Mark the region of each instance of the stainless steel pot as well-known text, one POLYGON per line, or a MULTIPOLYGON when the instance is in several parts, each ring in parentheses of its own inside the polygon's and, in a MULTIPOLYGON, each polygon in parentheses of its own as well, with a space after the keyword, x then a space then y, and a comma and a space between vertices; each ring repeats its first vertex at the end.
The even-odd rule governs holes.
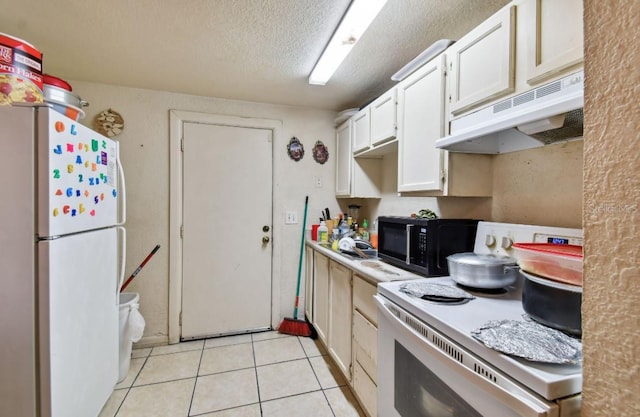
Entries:
POLYGON ((522 301, 524 311, 533 319, 545 325, 581 338, 581 313, 582 287, 558 282, 520 271, 520 273, 524 278, 522 301))
POLYGON ((496 289, 505 287, 514 283, 517 278, 517 274, 518 268, 514 259, 506 256, 492 255, 483 255, 470 252, 466 252, 448 256, 447 259, 450 276, 456 283, 473 288, 486 289, 496 289))

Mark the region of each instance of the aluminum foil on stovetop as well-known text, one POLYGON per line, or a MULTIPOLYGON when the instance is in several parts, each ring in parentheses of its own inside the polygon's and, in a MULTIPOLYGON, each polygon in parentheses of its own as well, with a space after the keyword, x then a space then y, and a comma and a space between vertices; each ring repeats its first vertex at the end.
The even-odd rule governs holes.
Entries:
POLYGON ((557 364, 579 364, 582 360, 582 344, 580 340, 571 337, 557 330, 545 326, 530 320, 521 321, 511 320, 493 320, 470 332, 472 336, 489 347, 500 352, 537 362, 557 364))
POLYGON ((447 303, 458 303, 465 302, 476 297, 469 293, 455 286, 424 282, 409 282, 403 284, 399 287, 399 291, 413 296, 419 298, 431 301, 447 303))

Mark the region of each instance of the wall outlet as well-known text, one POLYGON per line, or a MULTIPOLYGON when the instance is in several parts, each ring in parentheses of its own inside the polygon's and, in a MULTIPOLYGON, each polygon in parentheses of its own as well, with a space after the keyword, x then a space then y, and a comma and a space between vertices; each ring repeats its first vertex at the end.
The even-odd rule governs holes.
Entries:
POLYGON ((314 180, 315 187, 318 188, 322 188, 323 184, 322 183, 322 177, 320 176, 316 176, 314 180))
POLYGON ((285 224, 296 224, 298 223, 298 219, 297 212, 295 211, 287 211, 285 214, 285 224))

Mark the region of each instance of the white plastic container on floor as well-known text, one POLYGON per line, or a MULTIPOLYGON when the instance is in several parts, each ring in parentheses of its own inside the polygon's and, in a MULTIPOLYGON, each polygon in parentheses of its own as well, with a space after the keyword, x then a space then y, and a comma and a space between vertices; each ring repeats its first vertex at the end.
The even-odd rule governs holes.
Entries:
POLYGON ((133 342, 137 342, 142 337, 145 325, 145 321, 139 311, 139 293, 121 293, 119 297, 119 374, 118 383, 125 379, 129 371, 133 342))

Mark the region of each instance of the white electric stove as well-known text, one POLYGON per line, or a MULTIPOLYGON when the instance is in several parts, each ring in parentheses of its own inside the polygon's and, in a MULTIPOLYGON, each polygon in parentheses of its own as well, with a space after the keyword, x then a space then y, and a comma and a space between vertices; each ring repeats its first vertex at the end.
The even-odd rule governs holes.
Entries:
MULTIPOLYGON (((580 364, 559 364, 539 363, 501 353, 486 346, 472 336, 471 332, 492 320, 527 320, 521 303, 522 281, 519 277, 516 283, 504 289, 488 293, 465 288, 475 298, 460 304, 446 304, 423 300, 399 290, 406 281, 396 281, 379 284, 376 299, 378 307, 378 407, 380 417, 439 416, 538 416, 543 417, 580 415, 582 375, 580 364)), ((474 250, 478 254, 498 254, 511 256, 511 245, 515 242, 550 242, 582 245, 582 230, 573 229, 485 222, 479 222, 474 250)), ((416 279, 413 283, 426 282, 457 286, 450 277, 416 279)))

